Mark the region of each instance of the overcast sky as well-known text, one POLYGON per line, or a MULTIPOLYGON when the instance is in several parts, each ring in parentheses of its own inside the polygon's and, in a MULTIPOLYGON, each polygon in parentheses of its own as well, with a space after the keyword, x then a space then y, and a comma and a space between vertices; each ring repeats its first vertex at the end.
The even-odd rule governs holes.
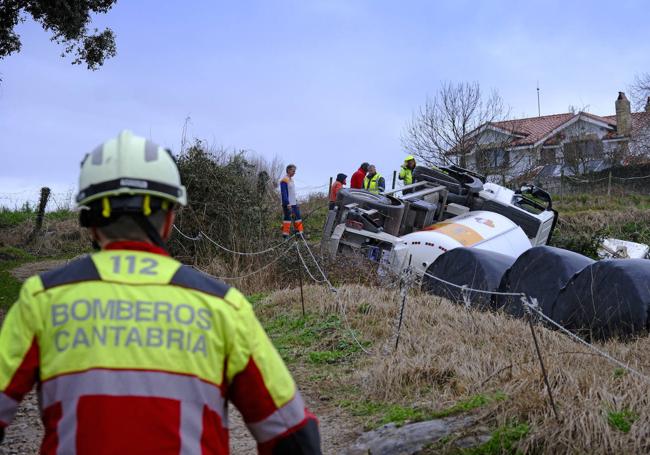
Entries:
POLYGON ((350 176, 362 161, 375 162, 388 179, 404 158, 400 136, 413 111, 445 81, 478 81, 484 90, 497 89, 515 116, 537 115, 536 82, 540 83, 542 114, 566 112, 570 104, 597 114, 612 115, 617 92, 626 89, 636 73, 650 71, 649 7, 647 1, 448 1, 310 0, 218 2, 214 1, 120 1, 107 14, 95 18, 96 27, 110 26, 116 32, 118 55, 94 72, 70 64, 70 57, 60 58, 61 47, 49 41, 50 36, 31 20, 19 26, 24 48, 0 63, 0 206, 35 195, 35 189, 48 184, 58 193, 75 189, 80 158, 97 145, 126 127, 178 152, 185 118, 190 117, 189 134, 221 147, 244 149, 298 164, 297 185, 303 189, 327 184, 328 177, 342 171, 350 176))

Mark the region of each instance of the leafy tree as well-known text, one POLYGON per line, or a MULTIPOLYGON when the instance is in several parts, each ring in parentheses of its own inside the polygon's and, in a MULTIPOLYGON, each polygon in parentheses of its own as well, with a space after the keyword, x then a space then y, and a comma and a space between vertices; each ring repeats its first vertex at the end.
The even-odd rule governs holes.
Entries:
POLYGON ((116 49, 113 31, 108 28, 100 32, 96 29, 89 31, 92 13, 107 13, 117 0, 1 0, 0 5, 0 59, 20 51, 21 47, 21 40, 15 29, 18 24, 25 21, 28 15, 41 25, 44 30, 52 32, 52 40, 65 46, 62 55, 70 54, 74 56, 73 64, 86 64, 88 69, 95 70, 102 66, 105 60, 116 55, 116 49))

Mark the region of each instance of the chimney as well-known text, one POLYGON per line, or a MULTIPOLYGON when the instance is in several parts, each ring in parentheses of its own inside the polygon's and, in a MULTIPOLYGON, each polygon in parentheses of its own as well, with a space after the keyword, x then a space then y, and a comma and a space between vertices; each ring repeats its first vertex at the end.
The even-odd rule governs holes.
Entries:
POLYGON ((624 92, 619 92, 618 98, 615 103, 615 107, 617 124, 617 134, 620 136, 629 136, 631 133, 631 106, 630 102, 626 97, 624 92))
POLYGON ((650 113, 650 97, 649 95, 645 106, 645 112, 650 113))

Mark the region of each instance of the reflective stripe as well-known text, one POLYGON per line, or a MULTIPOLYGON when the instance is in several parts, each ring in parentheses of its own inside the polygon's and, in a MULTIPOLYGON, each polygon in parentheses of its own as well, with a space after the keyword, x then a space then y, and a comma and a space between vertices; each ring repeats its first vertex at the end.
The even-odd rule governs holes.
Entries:
POLYGON ((181 436, 181 455, 193 455, 202 453, 201 444, 201 440, 203 420, 203 406, 199 406, 195 403, 191 403, 183 402, 181 406, 180 432, 181 436))
POLYGON ((274 438, 300 423, 306 418, 305 407, 303 400, 298 391, 293 399, 262 421, 247 424, 248 429, 253 435, 258 443, 264 443, 274 438))
POLYGON ((18 402, 4 393, 0 393, 0 421, 1 421, 7 424, 11 422, 15 414, 18 404, 18 402))
POLYGON ((91 154, 91 164, 96 165, 101 165, 103 161, 103 145, 101 145, 96 148, 95 148, 91 154))
POLYGON ((72 399, 61 403, 62 407, 62 412, 61 419, 58 423, 57 432, 58 440, 57 455, 76 455, 77 414, 78 396, 72 399))
POLYGON ((158 160, 158 145, 146 140, 145 143, 145 161, 148 162, 158 160))
POLYGON ((181 402, 181 455, 200 453, 200 444, 203 421, 203 406, 205 405, 221 417, 223 429, 228 429, 227 413, 225 409, 226 403, 219 387, 204 382, 194 377, 162 372, 97 370, 91 370, 86 372, 61 376, 43 383, 42 390, 43 409, 57 402, 61 402, 63 407, 63 416, 58 426, 59 444, 58 453, 74 454, 77 424, 76 413, 78 400, 85 395, 104 395, 150 397, 173 399, 181 402))

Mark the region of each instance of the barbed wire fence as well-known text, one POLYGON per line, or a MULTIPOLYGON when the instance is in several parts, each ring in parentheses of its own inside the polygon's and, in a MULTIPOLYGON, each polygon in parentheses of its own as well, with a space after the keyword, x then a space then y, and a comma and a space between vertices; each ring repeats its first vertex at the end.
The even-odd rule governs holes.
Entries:
MULTIPOLYGON (((174 230, 183 238, 193 242, 206 241, 229 254, 240 256, 261 256, 274 253, 273 258, 256 268, 235 276, 217 276, 223 280, 240 280, 252 277, 270 268, 295 250, 299 264, 316 285, 325 285, 335 298, 335 306, 340 314, 345 331, 357 347, 368 356, 372 354, 365 343, 361 342, 351 325, 347 313, 347 303, 340 298, 340 291, 331 281, 304 236, 299 233, 259 251, 237 251, 219 243, 202 231, 193 236, 183 232, 175 225, 174 230)), ((471 311, 470 293, 518 297, 525 310, 549 397, 549 401, 558 420, 559 415, 555 405, 543 358, 533 324, 534 320, 543 321, 573 341, 585 347, 598 356, 650 384, 650 376, 615 357, 603 349, 592 344, 567 329, 543 313, 534 298, 521 293, 506 293, 473 288, 449 282, 425 272, 427 277, 460 290, 464 308, 471 311)), ((572 189, 584 187, 591 192, 598 190, 609 195, 623 187, 633 191, 638 191, 639 187, 650 188, 650 175, 623 177, 615 177, 611 173, 607 176, 594 179, 569 176, 565 176, 560 181, 571 182, 572 189)), ((398 294, 400 301, 395 337, 395 350, 397 350, 409 293, 417 283, 410 266, 400 276, 400 288, 398 294)), ((0 193, 0 206, 7 208, 12 204, 17 208, 34 211, 34 217, 45 210, 35 210, 36 198, 30 197, 33 192, 29 190, 10 193, 0 193)), ((54 210, 70 210, 73 204, 72 191, 50 193, 45 200, 53 202, 54 210)), ((572 194, 567 189, 561 188, 560 194, 572 194)), ((195 265, 193 266, 205 273, 209 273, 195 265)), ((41 207, 44 200, 41 196, 41 207)))
MULTIPOLYGON (((629 175, 630 170, 624 168, 626 175, 616 175, 623 172, 613 167, 612 169, 595 173, 579 175, 568 175, 563 172, 559 175, 535 179, 535 183, 550 193, 556 196, 561 200, 565 197, 582 194, 589 194, 613 196, 630 195, 645 195, 650 194, 650 173, 645 173, 638 175, 629 175)), ((642 167, 641 171, 646 172, 650 171, 642 167)))
MULTIPOLYGON (((0 210, 15 211, 25 210, 26 211, 35 211, 40 201, 40 189, 36 190, 29 189, 15 192, 0 192, 0 210)), ((68 210, 72 210, 74 206, 74 191, 72 189, 65 191, 51 191, 49 197, 47 211, 68 210)))
MULTIPOLYGON (((462 306, 470 313, 475 310, 470 299, 472 293, 493 296, 505 296, 518 298, 525 311, 526 319, 530 327, 533 343, 549 398, 549 402, 558 421, 561 419, 553 397, 552 388, 545 365, 542 350, 537 338, 534 322, 543 321, 550 327, 557 329, 571 340, 587 348, 595 355, 600 357, 650 384, 650 376, 618 359, 603 349, 587 341, 565 328, 542 312, 535 298, 522 293, 492 291, 470 287, 466 284, 459 285, 425 272, 423 276, 433 279, 447 286, 457 288, 460 292, 462 306)), ((368 345, 360 340, 352 326, 348 317, 347 303, 340 298, 340 289, 333 285, 323 267, 304 236, 298 233, 283 242, 256 252, 241 252, 219 245, 223 250, 232 254, 251 255, 261 254, 279 249, 282 245, 288 245, 277 257, 260 268, 245 275, 236 277, 222 277, 222 279, 238 279, 248 277, 265 269, 295 249, 300 263, 309 278, 317 285, 325 285, 335 298, 335 306, 340 315, 345 331, 357 347, 368 356, 374 354, 373 350, 368 349, 368 345), (307 251, 306 256, 301 249, 307 251)), ((399 276, 399 289, 396 295, 400 301, 395 324, 395 346, 393 353, 398 350, 402 323, 407 306, 408 296, 412 290, 418 286, 419 280, 411 267, 407 266, 399 276)), ((200 234, 193 237, 180 232, 188 240, 199 241, 205 237, 200 234)))

